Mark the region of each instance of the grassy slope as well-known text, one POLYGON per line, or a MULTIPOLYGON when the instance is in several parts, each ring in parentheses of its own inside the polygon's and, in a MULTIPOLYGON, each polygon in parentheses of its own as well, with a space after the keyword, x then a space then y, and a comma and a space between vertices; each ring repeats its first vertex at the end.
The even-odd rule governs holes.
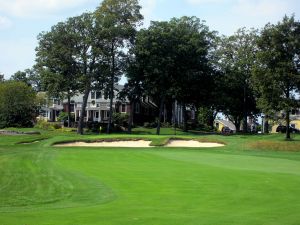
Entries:
MULTIPOLYGON (((34 136, 0 137, 0 224, 36 224, 40 225, 47 224, 106 224, 150 224, 186 224, 241 224, 245 225, 278 224, 300 224, 300 189, 300 152, 273 151, 284 145, 285 151, 290 148, 294 151, 300 148, 300 137, 296 136, 293 142, 282 142, 282 137, 277 135, 267 136, 201 136, 200 139, 210 139, 228 143, 226 147, 215 149, 188 149, 180 148, 170 149, 159 147, 153 149, 83 148, 55 148, 50 145, 55 141, 77 140, 77 135, 51 132, 42 134, 43 141, 26 145, 15 145, 21 141, 33 141, 42 137, 34 136)), ((152 138, 156 144, 163 142, 170 136, 157 137, 138 135, 133 136, 152 138)), ((127 137, 118 135, 108 136, 104 135, 100 138, 127 137)), ((89 136, 83 138, 94 139, 100 136, 89 136)), ((185 137, 200 138, 197 136, 185 135, 185 137)))

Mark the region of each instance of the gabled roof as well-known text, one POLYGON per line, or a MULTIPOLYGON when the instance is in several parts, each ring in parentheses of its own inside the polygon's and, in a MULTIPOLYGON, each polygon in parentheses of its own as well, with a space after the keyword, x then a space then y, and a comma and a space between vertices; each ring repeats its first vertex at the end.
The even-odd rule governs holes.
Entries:
POLYGON ((218 119, 220 120, 215 120, 215 122, 220 123, 234 131, 236 130, 236 128, 234 124, 230 121, 224 120, 218 119))

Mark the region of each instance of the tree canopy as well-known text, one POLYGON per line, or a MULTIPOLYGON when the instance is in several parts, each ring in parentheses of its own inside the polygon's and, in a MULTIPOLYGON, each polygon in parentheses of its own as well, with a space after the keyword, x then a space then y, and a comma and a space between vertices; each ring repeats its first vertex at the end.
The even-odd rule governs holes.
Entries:
POLYGON ((160 134, 160 119, 164 105, 167 99, 176 99, 183 104, 191 103, 195 96, 199 97, 202 93, 206 93, 208 86, 200 93, 198 85, 202 82, 203 87, 208 84, 207 79, 211 74, 210 68, 208 62, 208 53, 210 45, 211 34, 206 26, 196 17, 183 17, 179 19, 174 18, 167 22, 152 22, 148 29, 143 29, 138 32, 133 54, 135 58, 133 62, 137 68, 134 75, 129 73, 127 79, 138 79, 143 85, 146 94, 157 100, 159 107, 157 134, 160 134))
POLYGON ((9 127, 25 127, 32 126, 34 121, 35 113, 35 103, 36 103, 35 99, 36 95, 33 89, 27 85, 23 82, 13 81, 6 81, 0 83, 0 128, 9 127))
MULTIPOLYGON (((290 17, 285 16, 282 21, 275 25, 267 24, 262 31, 258 41, 259 50, 257 54, 258 61, 253 74, 253 82, 258 93, 258 102, 259 106, 264 113, 269 114, 275 111, 284 110, 286 125, 288 128, 290 124, 290 113, 291 109, 297 106, 299 102, 296 98, 296 94, 299 93, 300 71, 300 22, 296 21, 295 20, 294 16, 290 17)), ((290 129, 287 129, 286 138, 290 139, 290 129)))
POLYGON ((110 104, 109 117, 107 133, 110 133, 113 113, 113 103, 115 84, 119 81, 121 76, 124 72, 128 56, 128 53, 134 42, 137 28, 141 23, 143 17, 140 13, 141 6, 139 5, 137 0, 104 0, 101 4, 99 8, 95 11, 97 32, 103 41, 102 49, 101 53, 107 66, 108 70, 106 70, 107 76, 106 90, 109 94, 110 104))

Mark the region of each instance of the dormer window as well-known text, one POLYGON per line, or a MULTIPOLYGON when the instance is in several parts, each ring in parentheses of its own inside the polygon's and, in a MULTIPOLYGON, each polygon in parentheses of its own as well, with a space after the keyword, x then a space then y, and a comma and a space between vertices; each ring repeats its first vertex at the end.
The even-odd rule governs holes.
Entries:
POLYGON ((93 90, 91 93, 91 99, 95 99, 95 92, 93 90))
POLYGON ((100 99, 102 97, 101 92, 96 91, 92 91, 91 94, 91 99, 100 99))
POLYGON ((100 99, 102 96, 101 97, 101 92, 96 92, 96 99, 100 99))

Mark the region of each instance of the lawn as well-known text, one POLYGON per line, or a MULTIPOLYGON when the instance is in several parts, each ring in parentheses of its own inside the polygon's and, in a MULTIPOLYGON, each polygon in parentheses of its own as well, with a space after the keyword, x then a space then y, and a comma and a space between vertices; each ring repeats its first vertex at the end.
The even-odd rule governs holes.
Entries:
POLYGON ((211 135, 198 135, 179 132, 179 138, 188 138, 225 143, 226 147, 205 149, 195 148, 170 148, 158 147, 173 135, 171 130, 164 130, 161 136, 152 135, 153 131, 137 130, 134 135, 88 135, 81 137, 69 132, 44 132, 40 135, 8 136, 0 136, 0 225, 94 225, 98 224, 109 225, 132 225, 136 224, 151 225, 274 225, 300 225, 300 136, 294 136, 294 141, 286 142, 282 135, 244 135, 225 136, 211 135), (100 138, 116 138, 121 139, 135 138, 151 140, 156 147, 140 149, 122 148, 52 147, 52 143, 81 139, 91 140, 100 138))

